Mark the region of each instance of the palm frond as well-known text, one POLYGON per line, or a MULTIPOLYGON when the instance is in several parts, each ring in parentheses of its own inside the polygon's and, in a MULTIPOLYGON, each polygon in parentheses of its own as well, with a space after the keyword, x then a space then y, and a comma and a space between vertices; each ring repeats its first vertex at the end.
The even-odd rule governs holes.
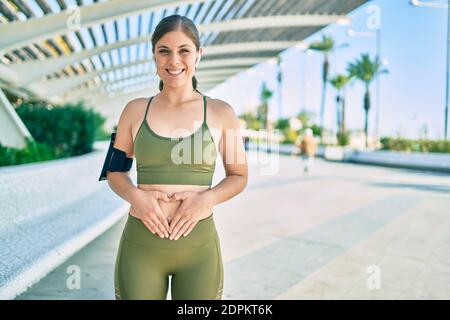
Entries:
POLYGON ((351 77, 357 78, 363 82, 367 85, 371 83, 375 77, 379 74, 388 73, 388 69, 382 69, 382 64, 379 58, 375 57, 372 61, 368 53, 366 53, 361 55, 361 57, 353 62, 349 63, 347 67, 347 70, 351 77))
POLYGON ((310 43, 309 48, 310 49, 316 51, 327 53, 333 51, 334 47, 334 39, 329 36, 323 35, 321 41, 317 41, 310 43))
POLYGON ((351 79, 349 75, 339 74, 337 75, 329 80, 329 81, 333 87, 334 87, 338 90, 342 89, 344 87, 349 83, 350 79, 351 79))

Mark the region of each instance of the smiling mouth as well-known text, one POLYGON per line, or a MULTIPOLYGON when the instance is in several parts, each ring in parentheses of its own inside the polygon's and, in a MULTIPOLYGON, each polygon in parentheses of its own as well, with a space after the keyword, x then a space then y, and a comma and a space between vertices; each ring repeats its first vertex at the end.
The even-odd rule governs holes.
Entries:
POLYGON ((166 69, 165 69, 168 74, 172 76, 178 76, 184 73, 182 72, 185 72, 185 69, 181 69, 181 71, 177 73, 172 73, 168 71, 170 70, 166 69))

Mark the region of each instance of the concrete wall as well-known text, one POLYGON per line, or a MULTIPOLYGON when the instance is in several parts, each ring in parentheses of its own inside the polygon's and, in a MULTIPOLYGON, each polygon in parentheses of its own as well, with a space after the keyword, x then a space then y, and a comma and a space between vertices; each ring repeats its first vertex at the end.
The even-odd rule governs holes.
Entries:
MULTIPOLYGON (((319 146, 315 155, 330 161, 344 161, 356 163, 394 167, 445 172, 450 173, 450 154, 438 153, 401 152, 393 151, 361 151, 353 149, 349 147, 330 146, 324 147, 319 146)), ((296 155, 297 149, 292 145, 279 145, 271 149, 275 152, 288 155, 296 155)), ((254 143, 250 143, 250 149, 256 150, 258 146, 254 143)), ((266 146, 260 146, 259 150, 266 150, 266 146)))
POLYGON ((354 151, 347 161, 378 165, 383 165, 395 167, 402 167, 439 171, 446 172, 450 172, 450 154, 428 153, 423 153, 413 152, 409 153, 405 152, 387 151, 377 151, 373 152, 363 151, 354 151))

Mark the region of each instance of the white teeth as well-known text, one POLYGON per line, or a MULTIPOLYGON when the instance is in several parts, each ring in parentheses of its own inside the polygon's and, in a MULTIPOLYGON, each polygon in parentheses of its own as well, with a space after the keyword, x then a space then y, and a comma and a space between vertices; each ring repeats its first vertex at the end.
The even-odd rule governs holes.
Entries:
POLYGON ((175 75, 181 74, 182 73, 184 69, 180 69, 182 70, 174 70, 176 71, 167 70, 170 74, 175 75))

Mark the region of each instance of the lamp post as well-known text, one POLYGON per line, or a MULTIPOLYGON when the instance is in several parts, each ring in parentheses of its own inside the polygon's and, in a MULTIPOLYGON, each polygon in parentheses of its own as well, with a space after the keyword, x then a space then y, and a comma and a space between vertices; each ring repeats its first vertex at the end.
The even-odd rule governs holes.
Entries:
POLYGON ((444 140, 447 140, 448 124, 448 113, 449 99, 449 95, 450 67, 449 69, 450 61, 450 49, 449 51, 450 43, 450 0, 447 0, 445 4, 443 1, 428 1, 410 0, 410 4, 417 7, 443 8, 447 8, 447 37, 446 44, 447 42, 446 65, 446 73, 445 96, 445 100, 444 123, 444 140))
POLYGON ((307 103, 306 102, 307 93, 307 89, 309 89, 308 84, 310 84, 306 81, 307 69, 308 64, 306 60, 307 56, 311 56, 313 53, 313 51, 307 48, 309 47, 307 46, 302 43, 294 47, 302 54, 301 59, 299 59, 303 62, 300 64, 300 79, 299 83, 301 84, 300 87, 300 103, 299 101, 300 110, 306 110, 307 103))

